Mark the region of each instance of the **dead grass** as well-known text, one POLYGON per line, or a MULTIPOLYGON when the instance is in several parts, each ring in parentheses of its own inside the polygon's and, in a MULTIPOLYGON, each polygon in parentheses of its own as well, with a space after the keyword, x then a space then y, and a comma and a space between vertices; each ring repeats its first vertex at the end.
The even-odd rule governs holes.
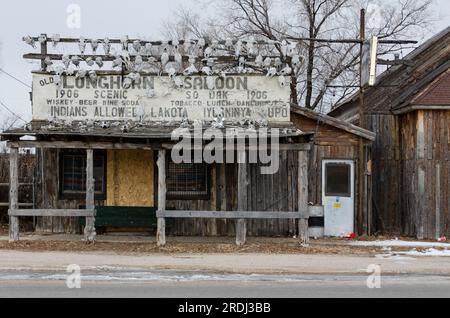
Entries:
POLYGON ((22 241, 14 243, 4 241, 0 243, 0 250, 39 251, 87 252, 104 252, 120 254, 150 254, 154 253, 173 254, 183 253, 194 254, 210 254, 218 253, 222 254, 237 253, 285 254, 317 254, 340 255, 349 254, 362 256, 380 253, 381 248, 365 247, 335 246, 319 246, 303 247, 297 244, 250 244, 240 247, 233 244, 209 244, 187 243, 177 243, 169 244, 164 247, 159 247, 154 243, 129 243, 107 242, 99 242, 92 244, 87 244, 83 242, 40 241, 22 241))

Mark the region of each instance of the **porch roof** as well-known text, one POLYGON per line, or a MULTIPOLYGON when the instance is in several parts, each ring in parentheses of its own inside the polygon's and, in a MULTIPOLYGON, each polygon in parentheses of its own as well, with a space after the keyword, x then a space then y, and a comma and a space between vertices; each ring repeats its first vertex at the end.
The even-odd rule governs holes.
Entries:
MULTIPOLYGON (((10 130, 0 133, 0 139, 4 141, 17 141, 26 136, 36 137, 38 140, 59 139, 82 139, 90 138, 94 139, 155 140, 170 140, 175 129, 179 129, 181 125, 175 125, 168 123, 163 124, 159 123, 144 124, 138 123, 118 123, 120 122, 106 124, 98 123, 87 124, 84 122, 74 122, 70 125, 58 123, 40 122, 32 122, 24 127, 10 130)), ((270 128, 279 128, 279 138, 298 137, 307 137, 313 134, 309 132, 303 132, 290 123, 286 124, 273 124, 268 126, 267 134, 270 135, 270 128)), ((251 132, 243 127, 228 125, 221 130, 224 131, 228 128, 243 129, 247 133, 251 132)), ((195 131, 190 125, 188 128, 191 133, 195 131)), ((260 128, 255 128, 256 133, 260 132, 260 128)), ((203 131, 211 127, 207 126, 203 131)))

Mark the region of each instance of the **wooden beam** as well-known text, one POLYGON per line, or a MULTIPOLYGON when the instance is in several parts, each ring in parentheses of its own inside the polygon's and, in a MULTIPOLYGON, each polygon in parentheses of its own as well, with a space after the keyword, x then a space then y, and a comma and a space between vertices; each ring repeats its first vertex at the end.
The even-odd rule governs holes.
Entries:
MULTIPOLYGON (((33 207, 33 203, 18 203, 18 206, 21 207, 21 206, 24 207, 33 207)), ((8 207, 11 205, 7 202, 1 202, 0 205, 0 207, 8 207)))
MULTIPOLYGON (((246 150, 239 150, 237 156, 238 154, 238 178, 237 180, 238 184, 237 188, 238 190, 238 211, 242 212, 247 210, 247 198, 248 178, 247 171, 246 154, 246 150)), ((246 241, 247 224, 245 219, 237 219, 236 224, 236 243, 238 246, 245 245, 246 241)))
POLYGON ((157 217, 166 218, 194 218, 217 219, 300 219, 304 218, 305 213, 293 212, 268 212, 260 211, 262 212, 254 211, 200 211, 178 210, 169 211, 157 211, 157 217))
MULTIPOLYGON (((86 210, 90 211, 95 210, 95 190, 94 169, 93 150, 88 148, 87 153, 86 176, 86 210)), ((87 242, 94 242, 96 238, 95 225, 95 217, 86 217, 86 223, 84 231, 85 238, 87 242)))
POLYGON ((298 154, 299 158, 298 167, 298 210, 301 215, 302 213, 302 219, 299 220, 299 239, 301 244, 305 246, 309 245, 309 240, 308 221, 309 217, 308 208, 308 152, 300 151, 298 154))
MULTIPOLYGON (((311 145, 308 143, 299 143, 297 144, 282 144, 278 145, 278 151, 308 151, 311 149, 311 145)), ((245 150, 255 151, 264 150, 271 150, 270 144, 265 147, 261 146, 250 146, 246 145, 245 150)), ((233 145, 231 148, 226 145, 216 147, 216 151, 236 150, 237 146, 233 145)), ((170 144, 166 143, 161 146, 165 149, 170 150, 176 145, 174 144, 170 144)), ((193 146, 190 148, 193 150, 202 150, 205 146, 199 147, 193 146)), ((241 147, 238 149, 242 149, 245 147, 241 147)), ((205 143, 206 146, 209 143, 205 143)))
POLYGON ((125 143, 119 143, 97 142, 83 142, 73 141, 69 142, 61 141, 12 141, 7 143, 8 147, 35 148, 62 149, 96 149, 105 150, 109 149, 116 150, 156 150, 157 148, 152 145, 141 144, 125 143))
MULTIPOLYGON (((44 72, 46 70, 47 66, 45 62, 45 59, 47 55, 48 51, 47 45, 47 41, 44 42, 40 44, 41 56, 40 61, 41 59, 41 68, 44 72)), ((42 37, 43 35, 46 39, 47 37, 47 35, 45 34, 41 34, 42 37)))
POLYGON ((46 217, 95 217, 96 213, 95 210, 91 210, 61 209, 11 209, 7 212, 10 216, 21 217, 27 216, 46 217))
MULTIPOLYGON (((10 161, 10 176, 9 174, 10 179, 9 200, 9 208, 12 210, 18 209, 18 188, 19 184, 18 175, 18 148, 10 148, 10 153, 9 157, 10 161)), ((14 242, 19 240, 19 221, 18 217, 14 216, 9 216, 9 241, 14 242)))
MULTIPOLYGON (((45 60, 47 57, 54 61, 55 60, 62 60, 63 54, 56 54, 28 53, 23 55, 23 59, 38 60, 45 60)), ((113 61, 117 58, 111 55, 91 54, 80 54, 76 56, 80 56, 84 60, 91 57, 94 61, 97 58, 101 58, 103 62, 113 61)), ((225 56, 227 55, 217 55, 213 57, 217 63, 233 63, 239 60, 233 55, 225 56)), ((152 55, 152 58, 157 62, 161 62, 161 56, 152 55)), ((182 55, 183 62, 189 62, 189 55, 182 55)), ((255 62, 255 57, 247 57, 246 62, 255 62)), ((170 54, 169 58, 169 62, 175 62, 175 56, 170 54)), ((275 55, 266 55, 262 57, 265 58, 269 57, 273 59, 279 57, 275 55)), ((147 56, 142 56, 144 62, 149 60, 147 56)), ((130 56, 131 61, 135 61, 135 56, 130 56)), ((69 54, 69 57, 75 56, 77 54, 69 54)), ((203 73, 199 72, 196 74, 200 75, 203 73)), ((98 72, 102 74, 102 71, 98 72)))
POLYGON ((326 115, 320 114, 314 111, 299 106, 295 104, 291 104, 291 112, 299 114, 304 116, 324 123, 335 127, 364 138, 371 141, 375 141, 376 137, 375 133, 349 123, 349 122, 345 121, 326 115))
MULTIPOLYGON (((161 149, 158 153, 158 158, 157 162, 158 170, 158 210, 163 211, 166 209, 166 151, 161 149)), ((157 242, 158 246, 164 246, 166 243, 166 239, 165 226, 166 222, 164 217, 158 217, 157 222, 157 242)))

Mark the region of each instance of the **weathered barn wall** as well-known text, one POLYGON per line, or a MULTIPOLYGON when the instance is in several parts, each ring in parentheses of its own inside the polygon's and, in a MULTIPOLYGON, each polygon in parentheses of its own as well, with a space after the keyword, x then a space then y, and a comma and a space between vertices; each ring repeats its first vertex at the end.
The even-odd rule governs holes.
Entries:
POLYGON ((154 155, 152 151, 130 150, 108 150, 107 155, 107 197, 106 206, 129 207, 154 207, 154 155))
POLYGON ((373 167, 373 181, 372 185, 373 195, 373 224, 375 231, 386 233, 401 234, 402 223, 404 219, 400 212, 401 202, 400 186, 401 168, 401 151, 399 131, 398 126, 398 120, 395 115, 377 114, 366 116, 366 123, 369 130, 377 131, 377 136, 372 148, 373 167))
MULTIPOLYGON (((35 172, 36 158, 33 154, 19 155, 19 203, 25 203, 30 206, 20 206, 23 208, 28 208, 32 207, 33 199, 33 177, 35 172)), ((8 223, 9 186, 9 156, 6 154, 1 154, 0 157, 0 223, 8 223)), ((30 221, 29 218, 23 218, 22 224, 28 221, 30 221)))
POLYGON ((419 111, 409 115, 404 115, 400 117, 402 132, 404 148, 404 162, 403 173, 405 182, 402 196, 407 199, 405 203, 404 213, 411 211, 417 211, 406 219, 405 230, 415 229, 414 234, 421 238, 435 238, 445 235, 450 235, 449 227, 450 207, 450 190, 449 186, 450 172, 450 149, 449 145, 450 139, 450 111, 428 110, 430 111, 419 111), (415 137, 412 142, 409 131, 416 131, 415 137), (412 147, 415 141, 416 147, 412 147))
MULTIPOLYGON (((258 164, 248 164, 249 185, 247 194, 248 202, 248 209, 252 211, 297 211, 297 203, 298 153, 293 151, 282 151, 280 155, 280 171, 273 175, 262 175, 258 164)), ((237 210, 237 164, 213 164, 211 168, 211 195, 210 200, 194 200, 188 201, 184 200, 168 201, 167 208, 183 210, 230 211, 237 210)), ((183 235, 220 236, 235 235, 235 220, 227 220, 182 219, 174 220, 174 226, 170 231, 170 235, 183 235)), ((248 220, 247 227, 249 236, 291 236, 296 234, 296 227, 293 220, 248 220)))
MULTIPOLYGON (((63 209, 77 209, 85 206, 85 198, 76 199, 70 198, 65 199, 60 196, 59 189, 59 177, 60 163, 59 156, 60 150, 54 149, 37 149, 37 174, 37 197, 38 207, 42 208, 63 209)), ((78 218, 54 217, 38 217, 36 224, 36 232, 55 233, 81 233, 81 227, 78 218)), ((103 205, 104 201, 96 201, 96 205, 103 205)))
POLYGON ((450 235, 449 222, 450 191, 449 187, 450 161, 449 141, 450 119, 450 111, 429 110, 431 111, 417 111, 397 116, 393 115, 375 114, 366 117, 369 128, 378 132, 377 139, 373 146, 373 183, 374 199, 373 205, 375 216, 375 226, 382 233, 399 234, 424 238, 434 238, 444 235, 450 235))

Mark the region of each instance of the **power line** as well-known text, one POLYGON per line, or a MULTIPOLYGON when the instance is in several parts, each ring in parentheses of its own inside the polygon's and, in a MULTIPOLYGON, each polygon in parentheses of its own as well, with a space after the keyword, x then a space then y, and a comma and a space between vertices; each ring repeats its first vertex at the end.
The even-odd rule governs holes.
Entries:
POLYGON ((21 120, 25 123, 29 123, 28 122, 14 112, 7 106, 1 101, 0 102, 0 106, 1 106, 17 118, 21 120))
POLYGON ((12 75, 7 72, 1 68, 0 67, 0 72, 1 72, 5 74, 18 82, 31 89, 32 89, 32 87, 19 79, 12 75))

